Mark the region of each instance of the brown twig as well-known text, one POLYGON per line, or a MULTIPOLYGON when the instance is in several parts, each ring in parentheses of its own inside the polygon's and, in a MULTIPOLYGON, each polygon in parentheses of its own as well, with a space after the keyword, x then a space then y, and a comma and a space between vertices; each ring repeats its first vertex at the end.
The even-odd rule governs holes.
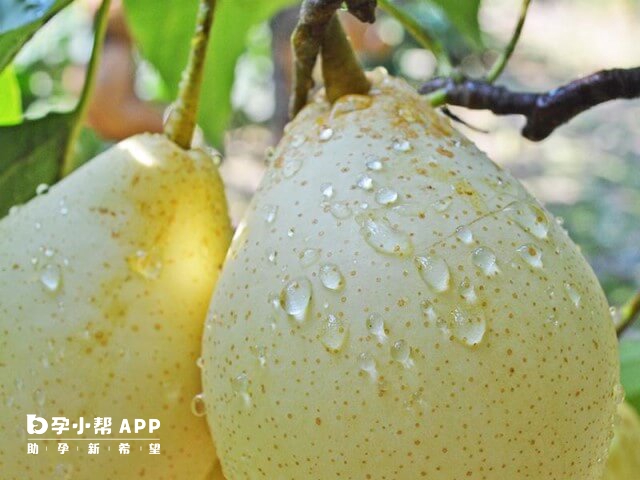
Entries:
POLYGON ((618 99, 628 99, 640 96, 640 66, 636 68, 603 70, 571 82, 553 90, 541 93, 515 92, 500 86, 495 86, 485 81, 463 79, 459 81, 449 78, 436 78, 427 82, 421 87, 420 92, 426 94, 438 91, 443 93, 443 103, 475 109, 487 109, 499 115, 520 114, 526 117, 527 122, 522 131, 523 136, 533 141, 538 141, 547 137, 558 127, 589 108, 608 101, 618 99))
MULTIPOLYGON (((300 18, 292 37, 292 46, 294 54, 294 85, 290 108, 292 116, 299 112, 307 102, 308 93, 313 87, 312 72, 324 40, 325 34, 337 9, 343 4, 343 0, 306 0, 301 4, 300 18)), ((375 20, 376 0, 346 0, 346 4, 348 11, 361 21, 372 24, 375 20)), ((344 77, 349 76, 357 78, 358 74, 350 70, 344 72, 344 77)))

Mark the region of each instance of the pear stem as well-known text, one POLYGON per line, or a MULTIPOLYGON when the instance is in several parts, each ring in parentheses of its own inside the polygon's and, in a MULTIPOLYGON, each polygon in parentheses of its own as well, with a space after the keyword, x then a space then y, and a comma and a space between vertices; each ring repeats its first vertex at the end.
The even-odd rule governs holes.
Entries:
MULTIPOLYGON (((326 88, 342 95, 353 93, 366 93, 369 88, 366 78, 337 19, 334 20, 335 12, 343 4, 342 0, 304 0, 301 7, 299 21, 292 35, 292 47, 294 55, 294 77, 293 92, 290 104, 290 113, 293 118, 306 104, 309 92, 314 86, 312 72, 321 49, 324 51, 323 56, 328 55, 322 72, 329 81, 326 88)), ((348 11, 362 21, 368 23, 375 21, 376 0, 345 0, 348 11)))
POLYGON ((640 315, 640 292, 638 292, 620 308, 620 316, 615 326, 619 337, 627 330, 640 315))
POLYGON ((178 98, 171 107, 165 125, 164 130, 167 137, 183 149, 190 149, 194 131, 196 126, 200 94, 205 64, 207 48, 214 18, 216 0, 200 0, 195 33, 192 39, 188 62, 183 74, 179 87, 178 98))
POLYGON ((346 35, 335 13, 328 24, 321 47, 322 70, 327 99, 332 103, 341 97, 348 94, 366 94, 370 91, 371 85, 358 61, 346 35))
POLYGON ((72 172, 78 166, 75 161, 74 154, 74 147, 82 129, 86 115, 94 89, 96 76, 98 71, 108 24, 109 11, 111 0, 103 0, 103 1, 97 12, 94 23, 94 41, 91 56, 87 68, 84 85, 77 105, 74 110, 75 117, 73 126, 67 141, 63 158, 59 173, 59 179, 63 178, 72 172))

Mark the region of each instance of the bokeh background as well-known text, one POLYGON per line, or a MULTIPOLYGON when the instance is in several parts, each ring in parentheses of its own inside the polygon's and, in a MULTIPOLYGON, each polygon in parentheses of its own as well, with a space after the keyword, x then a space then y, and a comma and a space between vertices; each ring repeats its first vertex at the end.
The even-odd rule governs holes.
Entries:
MULTIPOLYGON (((453 109, 458 116, 487 134, 459 125, 457 126, 496 162, 511 171, 556 215, 564 218, 564 224, 595 270, 612 304, 621 304, 640 288, 640 100, 612 102, 593 109, 561 128, 543 143, 532 143, 518 135, 524 119, 517 117, 497 117, 488 112, 453 109)), ((534 91, 546 90, 602 68, 640 66, 640 2, 636 0, 533 0, 518 48, 499 82, 515 89, 534 91)), ((222 167, 234 222, 242 215, 264 172, 265 149, 277 142, 285 123, 290 77, 290 52, 288 38, 297 16, 297 8, 284 10, 268 21, 249 29, 244 52, 235 66, 232 94, 233 115, 223 143, 225 158, 222 167)), ((137 49, 118 1, 114 3, 107 40, 94 98, 76 155, 87 160, 116 141, 139 131, 160 131, 170 92, 159 74, 137 49)), ((84 1, 76 2, 47 24, 18 56, 15 65, 22 91, 24 112, 33 119, 53 110, 69 110, 75 103, 83 84, 85 67, 92 48, 92 20, 98 1, 84 1)), ((483 0, 480 9, 481 42, 464 42, 452 34, 437 7, 406 5, 417 20, 441 32, 464 72, 470 75, 482 75, 511 35, 521 3, 513 0, 483 0)), ((434 75, 435 58, 412 40, 397 21, 381 12, 377 24, 366 26, 344 16, 345 22, 362 61, 368 67, 381 65, 417 84, 434 75)), ((637 324, 627 335, 640 339, 640 328, 637 324)), ((206 104, 201 108, 216 108, 206 104)))

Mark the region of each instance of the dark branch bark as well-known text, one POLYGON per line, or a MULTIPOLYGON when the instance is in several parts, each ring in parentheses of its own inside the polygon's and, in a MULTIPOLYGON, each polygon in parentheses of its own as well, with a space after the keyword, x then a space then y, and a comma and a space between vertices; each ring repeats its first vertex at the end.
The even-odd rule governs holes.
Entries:
POLYGON ((448 78, 436 78, 424 84, 419 91, 424 94, 442 90, 445 94, 445 103, 475 109, 487 109, 499 115, 520 114, 526 117, 527 122, 522 131, 523 136, 533 141, 538 141, 547 137, 558 127, 589 108, 608 101, 618 99, 628 99, 640 96, 640 66, 629 69, 619 69, 603 70, 550 91, 542 93, 515 92, 483 81, 467 79, 458 81, 448 78))
MULTIPOLYGON (((321 48, 326 30, 337 9, 343 4, 343 0, 304 0, 300 12, 300 18, 292 37, 292 46, 294 54, 294 85, 290 108, 292 116, 301 110, 307 102, 308 93, 313 87, 312 71, 321 48)), ((361 21, 372 24, 375 20, 376 0, 346 0, 346 4, 348 11, 361 21)))

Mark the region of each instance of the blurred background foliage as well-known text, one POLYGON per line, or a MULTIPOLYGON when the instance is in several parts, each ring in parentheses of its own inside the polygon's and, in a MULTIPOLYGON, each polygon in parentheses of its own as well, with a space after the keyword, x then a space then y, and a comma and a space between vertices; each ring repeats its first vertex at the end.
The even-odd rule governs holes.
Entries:
MULTIPOLYGON (((594 108, 555 132, 549 139, 536 145, 518 135, 524 120, 517 117, 497 117, 488 112, 452 109, 468 123, 488 132, 483 134, 458 124, 494 161, 513 172, 555 214, 563 218, 565 226, 593 266, 612 304, 624 303, 640 286, 640 102, 618 101, 594 108)), ((277 141, 287 120, 286 112, 290 78, 289 36, 297 18, 296 0, 220 0, 207 66, 200 119, 203 135, 211 143, 227 153, 223 166, 234 221, 241 215, 264 172, 264 150, 277 141)), ((196 0, 124 0, 124 5, 114 1, 111 23, 93 105, 75 154, 86 160, 119 139, 141 130, 160 131, 163 111, 174 94, 184 65, 195 18, 196 0)), ((602 68, 640 65, 639 0, 534 0, 518 47, 499 83, 529 91, 546 90, 602 68)), ((0 88, 17 83, 21 93, 20 102, 26 118, 37 118, 49 112, 71 109, 81 89, 92 43, 92 19, 98 0, 75 1, 40 30, 14 60, 14 73, 0 75, 0 88)), ((513 31, 521 2, 510 0, 396 0, 411 16, 437 34, 463 72, 476 77, 485 73, 513 31)), ((363 63, 368 67, 383 65, 393 74, 403 76, 416 85, 435 74, 435 57, 417 45, 398 21, 381 12, 375 25, 363 25, 343 14, 346 26, 363 63)), ((636 325, 627 335, 629 340, 640 339, 640 326, 636 325)), ((19 113, 12 112, 0 123, 11 123, 19 113)))

